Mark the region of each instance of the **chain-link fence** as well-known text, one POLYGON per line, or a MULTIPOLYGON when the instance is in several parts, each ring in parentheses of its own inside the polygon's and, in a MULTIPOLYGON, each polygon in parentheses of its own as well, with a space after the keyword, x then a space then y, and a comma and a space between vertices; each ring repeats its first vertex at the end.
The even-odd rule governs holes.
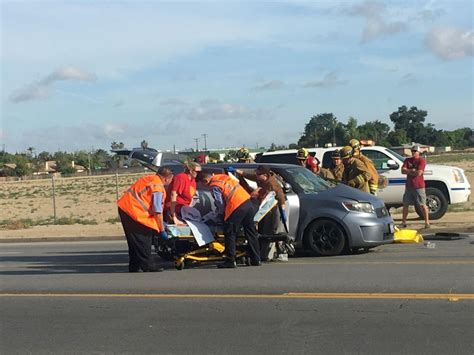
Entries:
POLYGON ((0 228, 9 229, 22 228, 35 225, 64 224, 91 224, 118 223, 116 201, 128 187, 136 181, 139 177, 151 173, 147 171, 142 173, 76 177, 56 177, 52 176, 48 179, 7 182, 0 183, 0 228))

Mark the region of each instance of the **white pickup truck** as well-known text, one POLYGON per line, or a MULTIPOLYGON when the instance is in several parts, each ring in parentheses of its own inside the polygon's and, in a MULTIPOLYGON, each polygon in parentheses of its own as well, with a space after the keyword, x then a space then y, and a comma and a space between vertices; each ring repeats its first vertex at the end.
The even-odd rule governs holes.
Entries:
MULTIPOLYGON (((449 204, 463 203, 469 200, 471 190, 470 185, 462 169, 455 167, 430 164, 428 162, 425 169, 424 175, 426 186, 427 203, 430 211, 430 219, 434 220, 442 217, 446 212, 449 204)), ((374 163, 379 172, 387 177, 389 182, 387 187, 378 191, 378 197, 382 199, 388 208, 393 207, 401 207, 405 188, 406 176, 401 173, 401 168, 405 158, 397 153, 385 147, 379 146, 368 146, 362 148, 363 154, 369 157, 374 163)), ((279 150, 281 151, 267 152, 260 155, 256 160, 260 163, 284 163, 297 164, 296 157, 297 150, 279 150)), ((322 167, 329 167, 331 163, 331 153, 336 149, 340 149, 340 147, 333 147, 331 148, 309 148, 308 151, 322 162, 322 167)), ((421 217, 421 211, 417 210, 417 212, 421 217)))

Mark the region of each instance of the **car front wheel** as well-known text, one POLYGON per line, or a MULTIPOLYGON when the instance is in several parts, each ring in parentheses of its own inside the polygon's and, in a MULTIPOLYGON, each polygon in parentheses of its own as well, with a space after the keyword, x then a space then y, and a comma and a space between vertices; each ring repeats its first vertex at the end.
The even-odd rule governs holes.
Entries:
POLYGON ((305 247, 316 256, 333 256, 341 254, 346 245, 346 240, 344 231, 340 225, 336 222, 328 219, 321 219, 315 221, 310 224, 305 233, 304 239, 305 247))

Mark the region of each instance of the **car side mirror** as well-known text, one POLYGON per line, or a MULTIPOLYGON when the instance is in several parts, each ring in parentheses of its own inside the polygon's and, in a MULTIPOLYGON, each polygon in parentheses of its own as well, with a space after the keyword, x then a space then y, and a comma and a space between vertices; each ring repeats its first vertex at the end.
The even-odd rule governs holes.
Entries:
POLYGON ((386 162, 388 168, 391 170, 397 170, 399 168, 399 164, 394 160, 390 159, 386 162))
POLYGON ((284 193, 288 193, 292 191, 292 188, 290 184, 286 182, 283 185, 282 190, 283 188, 284 193))

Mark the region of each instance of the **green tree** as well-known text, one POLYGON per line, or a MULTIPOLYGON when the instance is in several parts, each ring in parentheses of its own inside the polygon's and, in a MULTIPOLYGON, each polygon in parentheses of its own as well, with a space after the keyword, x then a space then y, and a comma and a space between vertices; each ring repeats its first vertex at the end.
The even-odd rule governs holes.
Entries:
POLYGON ((421 110, 414 106, 409 109, 404 105, 399 107, 397 111, 390 114, 390 119, 394 124, 394 130, 405 130, 408 140, 421 143, 429 143, 420 141, 433 133, 431 129, 426 130, 424 123, 427 115, 427 111, 421 110))
POLYGON ((111 156, 105 150, 101 149, 97 149, 92 155, 93 167, 94 170, 103 169, 107 167, 108 167, 111 156))
MULTIPOLYGON (((125 160, 125 157, 119 155, 115 155, 110 162, 111 168, 122 168, 124 164, 125 160)), ((124 147, 124 143, 122 142, 116 143, 115 141, 111 143, 111 146, 112 150, 123 149, 124 147)))
POLYGON ((49 152, 45 151, 41 151, 37 156, 37 160, 40 162, 45 162, 51 160, 52 160, 52 156, 49 152))
POLYGON ((371 139, 375 141, 377 145, 381 145, 383 146, 388 145, 388 137, 390 130, 389 125, 382 122, 378 120, 370 122, 367 122, 362 125, 358 127, 359 136, 358 139, 371 139))
POLYGON ((269 147, 268 151, 274 151, 287 149, 288 148, 284 145, 278 145, 274 143, 271 143, 270 148, 269 147))
MULTIPOLYGON (((331 113, 323 113, 311 117, 309 122, 305 125, 305 129, 303 134, 300 138, 298 142, 298 146, 302 147, 306 147, 323 146, 327 143, 332 143, 335 138, 337 142, 336 131, 339 125, 338 126, 337 118, 331 113)), ((340 131, 343 131, 343 127, 340 127, 340 131)))
POLYGON ((92 168, 91 153, 87 151, 83 150, 81 150, 74 153, 72 158, 75 162, 76 163, 84 167, 88 171, 92 170, 92 168))
POLYGON ((122 142, 118 142, 118 143, 115 141, 111 143, 111 149, 123 149, 124 147, 124 143, 122 142))
POLYGON ((35 148, 33 147, 28 147, 27 150, 28 153, 27 153, 29 157, 33 157, 34 156, 35 148))
POLYGON ((16 166, 14 170, 15 175, 19 177, 27 176, 32 174, 32 169, 31 164, 28 157, 26 155, 22 154, 16 154, 14 157, 14 164, 16 164, 16 166))
POLYGON ((410 141, 404 129, 399 129, 398 130, 390 131, 387 138, 388 143, 392 146, 399 146, 403 144, 409 143, 410 141))
POLYGON ((72 166, 72 162, 74 158, 73 154, 66 152, 59 151, 54 153, 53 158, 56 162, 56 170, 63 174, 71 174, 75 172, 74 168, 72 166))
POLYGON ((360 139, 360 134, 359 132, 357 119, 351 116, 352 117, 349 117, 347 124, 344 125, 345 130, 347 134, 348 139, 360 139))

